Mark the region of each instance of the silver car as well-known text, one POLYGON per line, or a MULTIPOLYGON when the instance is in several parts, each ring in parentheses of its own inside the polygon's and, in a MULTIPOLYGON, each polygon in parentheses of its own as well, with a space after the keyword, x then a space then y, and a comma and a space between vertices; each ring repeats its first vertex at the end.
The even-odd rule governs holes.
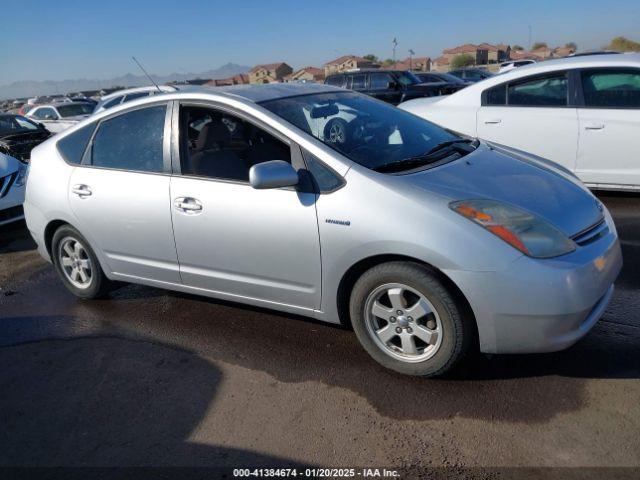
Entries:
POLYGON ((567 348, 584 335, 598 321, 610 300, 622 260, 615 226, 606 208, 568 171, 530 155, 457 135, 399 109, 358 93, 323 85, 276 85, 194 88, 133 101, 96 115, 33 149, 24 214, 41 254, 52 261, 64 285, 79 298, 93 298, 107 293, 113 281, 138 283, 285 311, 352 326, 363 347, 381 364, 404 374, 431 376, 448 371, 474 343, 485 353, 547 352, 567 348))

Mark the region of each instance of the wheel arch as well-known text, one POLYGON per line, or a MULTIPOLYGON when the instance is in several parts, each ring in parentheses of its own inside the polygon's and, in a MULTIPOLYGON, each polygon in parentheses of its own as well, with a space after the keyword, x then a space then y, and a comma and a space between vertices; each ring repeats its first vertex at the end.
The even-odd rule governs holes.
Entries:
POLYGON ((473 321, 474 331, 474 341, 477 346, 479 339, 477 320, 469 302, 466 297, 457 285, 445 274, 440 270, 432 265, 422 260, 410 256, 394 254, 378 254, 361 259, 350 267, 343 275, 338 286, 336 302, 339 320, 342 325, 351 328, 351 321, 349 313, 349 304, 351 293, 356 282, 360 276, 368 270, 376 266, 384 263, 401 261, 413 263, 417 264, 427 269, 438 278, 454 297, 464 310, 464 314, 469 316, 473 321))

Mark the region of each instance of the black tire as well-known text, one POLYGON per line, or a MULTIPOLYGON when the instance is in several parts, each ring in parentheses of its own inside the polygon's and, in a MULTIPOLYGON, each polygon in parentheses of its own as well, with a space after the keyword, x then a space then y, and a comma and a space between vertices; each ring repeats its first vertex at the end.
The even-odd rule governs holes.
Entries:
POLYGON ((65 286, 71 293, 80 298, 87 299, 99 298, 105 295, 112 289, 113 285, 111 281, 106 277, 94 252, 86 239, 73 227, 69 225, 63 225, 57 229, 53 236, 51 246, 51 258, 55 269, 58 275, 65 286), (90 280, 85 288, 80 288, 72 284, 62 266, 60 253, 61 247, 61 241, 71 238, 81 243, 87 258, 90 260, 91 270, 90 280))
POLYGON ((450 370, 464 355, 471 345, 475 330, 473 320, 433 272, 420 264, 409 262, 391 262, 378 265, 365 272, 356 282, 352 291, 350 301, 350 316, 353 328, 360 342, 368 353, 379 363, 385 367, 403 374, 428 377, 439 376, 450 370), (431 303, 439 318, 442 335, 439 346, 430 357, 424 360, 412 362, 396 358, 374 339, 375 335, 367 326, 367 315, 366 311, 367 300, 376 290, 387 284, 403 284, 420 293, 431 303))

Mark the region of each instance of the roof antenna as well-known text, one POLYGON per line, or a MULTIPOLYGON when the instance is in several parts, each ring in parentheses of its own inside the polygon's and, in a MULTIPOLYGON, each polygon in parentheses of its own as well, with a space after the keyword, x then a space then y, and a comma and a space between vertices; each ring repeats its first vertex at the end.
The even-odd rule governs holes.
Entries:
POLYGON ((157 89, 160 93, 164 93, 163 92, 159 87, 157 84, 142 66, 138 60, 133 56, 132 57, 133 61, 135 62, 147 77, 150 81, 157 89))

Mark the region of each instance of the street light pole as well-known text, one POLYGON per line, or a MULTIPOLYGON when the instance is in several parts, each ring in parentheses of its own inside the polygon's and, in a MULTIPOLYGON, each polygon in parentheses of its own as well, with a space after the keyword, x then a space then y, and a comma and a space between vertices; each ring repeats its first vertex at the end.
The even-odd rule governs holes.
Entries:
POLYGON ((412 63, 412 56, 416 53, 411 49, 409 49, 409 66, 410 66, 409 70, 411 71, 413 70, 412 63))
POLYGON ((394 37, 392 42, 393 46, 393 62, 395 65, 396 61, 396 48, 398 44, 396 37, 394 37))

